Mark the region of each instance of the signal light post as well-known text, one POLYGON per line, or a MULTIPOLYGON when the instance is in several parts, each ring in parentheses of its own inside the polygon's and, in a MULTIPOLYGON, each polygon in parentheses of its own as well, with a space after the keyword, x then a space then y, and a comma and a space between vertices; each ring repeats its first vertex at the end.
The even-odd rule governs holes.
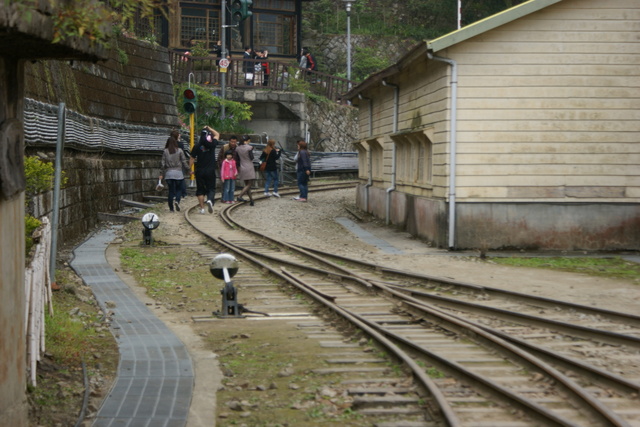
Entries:
POLYGON ((183 92, 184 102, 184 108, 186 112, 190 114, 194 114, 196 110, 197 106, 197 95, 195 89, 189 88, 183 92))
POLYGON ((233 0, 231 5, 232 19, 236 22, 240 22, 252 16, 252 12, 253 2, 252 0, 233 0))
MULTIPOLYGON (((192 151, 194 144, 195 122, 195 114, 197 107, 197 94, 195 89, 190 87, 184 90, 183 95, 183 102, 184 110, 189 114, 190 126, 190 148, 192 151)), ((192 165, 191 172, 191 180, 190 187, 195 187, 194 178, 194 170, 192 165)))

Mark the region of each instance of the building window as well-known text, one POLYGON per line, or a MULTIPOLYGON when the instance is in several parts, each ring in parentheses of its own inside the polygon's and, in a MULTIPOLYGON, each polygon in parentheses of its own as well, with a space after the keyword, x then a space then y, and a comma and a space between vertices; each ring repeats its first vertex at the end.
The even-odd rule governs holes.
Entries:
POLYGON ((268 49, 270 53, 276 54, 287 55, 295 54, 297 50, 295 44, 295 15, 290 15, 263 13, 256 13, 254 16, 254 45, 256 49, 268 49))
POLYGON ((399 183, 407 185, 427 185, 432 183, 432 142, 423 131, 408 133, 398 134, 391 137, 396 145, 396 158, 397 178, 399 183))
POLYGON ((219 6, 212 4, 204 4, 201 6, 193 3, 190 7, 183 7, 181 10, 181 40, 184 47, 188 49, 193 46, 189 46, 189 41, 200 42, 204 42, 207 49, 212 50, 220 37, 219 33, 220 23, 219 17, 220 13, 219 6))

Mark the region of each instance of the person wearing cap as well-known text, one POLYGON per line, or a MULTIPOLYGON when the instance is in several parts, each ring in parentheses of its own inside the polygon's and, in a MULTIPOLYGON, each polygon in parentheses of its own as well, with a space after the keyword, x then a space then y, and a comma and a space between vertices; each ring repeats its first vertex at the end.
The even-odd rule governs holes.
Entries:
POLYGON ((253 151, 254 147, 250 145, 250 137, 243 134, 241 144, 235 149, 239 160, 239 170, 238 179, 243 180, 244 182, 244 186, 236 201, 243 202, 247 201, 242 196, 246 195, 249 197, 250 205, 254 207, 254 201, 252 195, 251 189, 256 178, 256 174, 253 163, 254 156, 253 151))
POLYGON ((196 195, 198 199, 201 214, 205 214, 205 204, 210 214, 213 213, 213 208, 215 197, 216 175, 216 166, 215 149, 220 136, 216 130, 206 125, 201 134, 198 145, 193 147, 190 160, 190 166, 195 165, 196 191, 196 195))

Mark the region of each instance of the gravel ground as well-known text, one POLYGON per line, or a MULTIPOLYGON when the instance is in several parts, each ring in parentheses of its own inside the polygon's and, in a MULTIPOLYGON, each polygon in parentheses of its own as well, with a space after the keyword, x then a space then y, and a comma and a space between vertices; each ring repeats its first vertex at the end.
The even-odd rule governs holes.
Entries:
POLYGON ((346 208, 355 211, 355 189, 327 192, 311 192, 307 203, 295 202, 290 196, 259 201, 253 208, 245 204, 238 210, 245 225, 262 230, 264 234, 346 256, 358 257, 382 265, 499 288, 531 293, 587 305, 597 306, 632 313, 637 311, 640 295, 637 284, 628 281, 589 276, 582 274, 497 265, 491 261, 481 261, 475 252, 457 253, 431 247, 426 243, 392 227, 385 226, 382 222, 360 212, 365 218, 360 222, 348 212, 346 208), (387 253, 363 241, 336 221, 340 216, 352 220, 361 228, 386 241, 403 253, 395 255, 387 253))

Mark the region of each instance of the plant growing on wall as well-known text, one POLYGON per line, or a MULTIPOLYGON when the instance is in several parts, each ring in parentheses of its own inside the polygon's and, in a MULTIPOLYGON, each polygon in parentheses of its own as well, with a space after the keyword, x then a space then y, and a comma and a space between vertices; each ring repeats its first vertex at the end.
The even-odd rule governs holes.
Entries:
MULTIPOLYGON (((34 196, 49 191, 53 188, 54 172, 54 168, 52 164, 41 160, 35 156, 29 156, 24 159, 26 183, 25 196, 25 202, 27 210, 34 196)), ((25 229, 26 251, 28 254, 33 244, 32 234, 42 223, 30 214, 25 214, 25 229)), ((67 179, 63 171, 61 176, 62 180, 61 185, 66 185, 67 179)))
MULTIPOLYGON (((248 104, 222 99, 216 89, 196 85, 195 89, 197 93, 197 110, 195 115, 196 123, 196 129, 202 129, 205 125, 214 128, 220 132, 251 133, 251 131, 240 124, 240 122, 250 120, 252 116, 251 108, 248 104), (225 115, 222 114, 222 108, 223 104, 225 108, 225 115)), ((175 85, 176 103, 183 123, 189 123, 188 114, 185 112, 182 98, 184 90, 188 88, 187 84, 175 85)))
MULTIPOLYGON (((116 24, 124 28, 133 28, 134 19, 138 16, 144 19, 151 19, 156 11, 166 14, 163 6, 167 4, 165 0, 112 0, 108 2, 111 8, 105 7, 105 2, 96 0, 86 0, 64 1, 49 0, 54 9, 51 18, 53 22, 53 43, 58 43, 66 39, 76 37, 89 39, 92 44, 106 45, 109 34, 109 25, 116 24)), ((33 11, 39 9, 40 4, 39 0, 4 0, 5 4, 17 4, 21 13, 30 18, 33 11)))

